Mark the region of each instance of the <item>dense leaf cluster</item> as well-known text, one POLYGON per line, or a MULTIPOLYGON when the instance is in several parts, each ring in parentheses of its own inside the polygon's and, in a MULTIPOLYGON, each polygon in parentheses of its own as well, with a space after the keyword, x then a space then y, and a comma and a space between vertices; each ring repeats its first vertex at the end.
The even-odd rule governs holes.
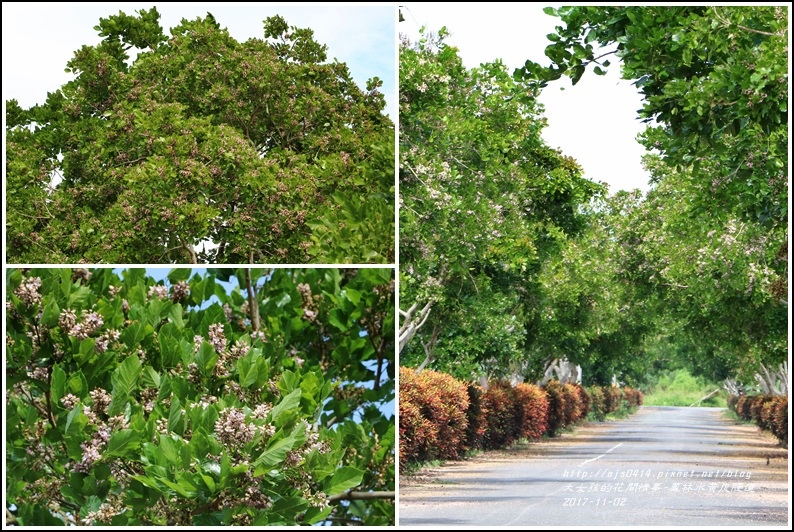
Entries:
POLYGON ((335 522, 382 525, 395 523, 392 499, 342 501, 353 492, 393 492, 395 427, 387 406, 394 400, 393 279, 390 270, 212 270, 202 275, 186 269, 171 270, 166 282, 157 282, 143 270, 77 269, 9 270, 7 276, 7 398, 6 477, 8 501, 15 509, 17 523, 25 525, 86 524, 139 525, 275 525, 335 522))

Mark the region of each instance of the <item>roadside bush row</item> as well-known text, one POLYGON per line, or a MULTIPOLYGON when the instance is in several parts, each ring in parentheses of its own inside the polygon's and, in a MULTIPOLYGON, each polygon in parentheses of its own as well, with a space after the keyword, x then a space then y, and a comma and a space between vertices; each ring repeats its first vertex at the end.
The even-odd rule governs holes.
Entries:
POLYGON ((557 381, 551 381, 541 388, 533 384, 521 383, 515 386, 505 380, 490 381, 486 390, 479 386, 465 383, 445 374, 426 370, 418 374, 413 369, 402 367, 400 371, 400 459, 402 463, 443 459, 458 459, 470 450, 505 448, 520 439, 537 440, 544 435, 553 436, 562 429, 590 416, 594 419, 603 420, 607 414, 619 409, 639 406, 642 402, 642 393, 629 387, 583 387, 578 384, 562 384, 557 381))
POLYGON ((745 420, 753 421, 764 430, 768 430, 782 442, 787 444, 788 432, 788 400, 787 396, 760 395, 732 395, 728 397, 727 403, 729 408, 736 412, 739 417, 745 420))

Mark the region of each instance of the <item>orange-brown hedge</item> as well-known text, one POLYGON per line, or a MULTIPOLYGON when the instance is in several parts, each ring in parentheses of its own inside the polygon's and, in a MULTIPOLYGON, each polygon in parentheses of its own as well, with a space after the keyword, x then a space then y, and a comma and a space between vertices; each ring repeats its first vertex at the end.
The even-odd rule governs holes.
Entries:
MULTIPOLYGON (((552 380, 541 388, 525 382, 514 387, 506 380, 493 380, 486 390, 474 385, 468 385, 448 375, 426 370, 419 374, 409 368, 400 367, 400 451, 399 456, 402 463, 440 459, 456 459, 472 448, 494 449, 507 447, 520 438, 537 439, 544 434, 554 435, 562 428, 583 419, 591 410, 598 419, 618 409, 624 399, 629 406, 636 406, 642 403, 642 393, 628 387, 592 387, 585 389, 579 384, 562 384, 552 380)), ((777 420, 778 404, 760 408, 776 427, 780 424, 777 420)), ((784 431, 788 420, 783 419, 784 431)))
POLYGON ((769 431, 786 445, 788 440, 788 396, 772 396, 760 395, 732 395, 728 397, 728 406, 742 419, 755 422, 761 428, 769 431))
POLYGON ((590 410, 596 419, 602 421, 604 420, 607 413, 606 408, 606 402, 604 388, 597 386, 591 386, 586 390, 590 403, 590 410))
POLYGON ((773 432, 779 440, 787 444, 788 440, 788 400, 787 396, 777 396, 774 398, 773 427, 773 432))
POLYGON ((566 426, 567 422, 567 418, 566 413, 568 408, 566 396, 562 385, 557 380, 551 380, 542 387, 547 394, 549 406, 548 423, 546 433, 551 436, 557 434, 559 430, 566 426))
POLYGON ((563 389, 566 399, 566 409, 565 416, 566 426, 574 424, 584 417, 587 413, 586 406, 583 402, 577 385, 569 383, 563 384, 563 389))
POLYGON ((410 368, 400 368, 400 459, 408 461, 420 461, 434 459, 458 459, 465 451, 466 433, 467 423, 466 414, 469 404, 468 393, 465 384, 446 374, 426 370, 418 374, 410 368))
POLYGON ((519 383, 515 388, 521 417, 520 430, 520 437, 531 440, 535 440, 540 438, 546 430, 548 422, 549 401, 546 393, 539 387, 532 384, 524 383, 519 383))
POLYGON ((609 413, 617 411, 621 404, 622 398, 622 391, 619 387, 615 386, 609 386, 603 387, 605 398, 605 413, 609 413))
POLYGON ((627 403, 629 407, 636 407, 641 405, 643 401, 643 395, 641 391, 640 391, 627 386, 623 388, 623 393, 624 399, 627 403))
POLYGON ((481 403, 487 412, 487 423, 483 443, 485 449, 497 449, 507 447, 519 438, 522 413, 518 405, 518 396, 515 389, 507 380, 497 380, 489 383, 488 389, 483 393, 481 403))

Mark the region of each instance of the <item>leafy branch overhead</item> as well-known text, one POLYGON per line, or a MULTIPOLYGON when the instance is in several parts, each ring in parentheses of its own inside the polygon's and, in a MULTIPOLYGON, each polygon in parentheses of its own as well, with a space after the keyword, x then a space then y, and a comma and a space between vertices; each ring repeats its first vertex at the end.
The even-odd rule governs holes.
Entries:
POLYGON ((237 42, 211 14, 191 21, 185 19, 166 36, 159 24, 159 14, 154 7, 131 16, 121 13, 101 19, 95 28, 103 40, 96 46, 82 46, 65 67, 75 78, 49 94, 46 102, 24 110, 13 100, 7 101, 7 259, 16 263, 144 263, 181 262, 388 263, 394 261, 394 125, 383 113, 385 102, 376 77, 364 89, 357 86, 344 63, 326 60, 326 47, 315 40, 311 29, 292 27, 279 15, 264 21, 263 38, 237 42))
POLYGON ((597 74, 603 74, 613 58, 620 58, 622 78, 632 81, 645 100, 637 116, 653 126, 644 136, 643 143, 648 149, 660 152, 671 166, 691 168, 707 191, 716 176, 718 184, 712 194, 701 194, 694 199, 706 209, 713 196, 740 217, 770 227, 785 223, 787 214, 788 84, 788 8, 784 6, 674 6, 586 7, 545 8, 546 13, 560 18, 562 24, 550 35, 546 55, 552 61, 547 67, 528 60, 513 76, 538 88, 567 75, 575 85, 590 67, 597 74))

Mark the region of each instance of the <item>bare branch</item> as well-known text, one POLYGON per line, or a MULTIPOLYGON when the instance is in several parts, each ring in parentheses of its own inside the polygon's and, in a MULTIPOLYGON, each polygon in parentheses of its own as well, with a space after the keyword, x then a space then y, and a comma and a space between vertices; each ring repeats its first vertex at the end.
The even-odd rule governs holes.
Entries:
POLYGON ((328 502, 331 503, 335 503, 344 500, 362 500, 385 499, 395 499, 395 491, 355 491, 349 490, 339 494, 329 497, 328 502))

